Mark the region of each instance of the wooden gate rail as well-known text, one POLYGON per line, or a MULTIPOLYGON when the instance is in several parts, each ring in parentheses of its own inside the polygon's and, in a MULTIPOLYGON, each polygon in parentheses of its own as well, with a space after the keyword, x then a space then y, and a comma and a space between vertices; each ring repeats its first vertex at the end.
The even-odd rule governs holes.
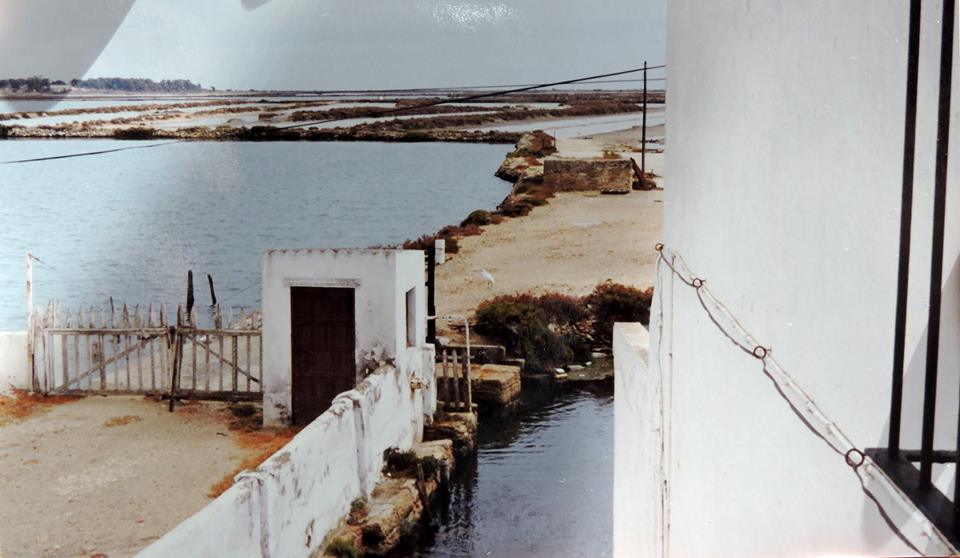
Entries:
POLYGON ((155 320, 152 305, 147 307, 146 316, 142 316, 138 305, 131 315, 125 304, 121 313, 93 310, 62 314, 57 304, 52 303, 35 315, 29 337, 32 342, 32 384, 35 390, 46 393, 107 394, 149 394, 202 399, 231 400, 256 400, 262 396, 263 347, 258 314, 241 315, 239 321, 223 328, 219 308, 215 309, 214 328, 193 327, 197 322, 196 310, 187 320, 182 308, 177 309, 176 325, 167 325, 163 306, 159 310, 159 321, 155 320))
POLYGON ((456 412, 471 412, 473 407, 470 368, 470 358, 465 347, 452 347, 448 346, 442 348, 441 353, 438 357, 438 375, 437 379, 439 404, 446 410, 456 412))
MULTIPOLYGON (((91 391, 80 387, 81 383, 94 374, 98 374, 100 388, 98 391, 121 391, 118 376, 112 390, 107 387, 107 367, 113 364, 115 373, 119 374, 118 363, 123 359, 125 367, 126 391, 141 392, 157 391, 156 372, 156 360, 153 342, 159 340, 167 341, 168 329, 159 327, 138 329, 98 328, 51 328, 43 330, 43 346, 53 350, 58 344, 55 338, 59 336, 60 356, 61 385, 54 390, 59 392, 82 391, 91 391), (149 371, 151 379, 149 391, 145 388, 143 378, 143 352, 144 348, 149 348, 149 371), (119 347, 121 339, 124 345, 123 349, 105 359, 105 348, 110 340, 119 347), (137 375, 137 389, 131 389, 131 378, 130 359, 134 352, 137 375), (88 357, 87 362, 89 368, 81 373, 81 353, 88 357), (76 377, 70 378, 71 353, 76 377), (82 351, 81 337, 86 337, 86 352, 82 351), (72 351, 69 350, 72 338, 72 351)), ((48 372, 55 377, 51 385, 55 385, 56 366, 48 355, 48 362, 52 363, 48 372)))

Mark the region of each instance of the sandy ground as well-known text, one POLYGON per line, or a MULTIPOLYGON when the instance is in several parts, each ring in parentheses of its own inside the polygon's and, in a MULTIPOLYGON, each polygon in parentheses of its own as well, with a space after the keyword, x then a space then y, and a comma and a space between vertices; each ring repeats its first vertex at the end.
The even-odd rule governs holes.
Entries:
POLYGON ((41 414, 0 427, 0 557, 75 557, 102 554, 112 558, 130 556, 206 505, 210 488, 239 464, 249 452, 237 446, 221 415, 221 405, 199 403, 180 406, 171 415, 161 403, 137 397, 112 396, 106 397, 93 396, 56 406, 41 414), (127 416, 118 425, 106 426, 109 420, 127 416))
MULTIPOLYGON (((480 302, 498 295, 522 292, 557 292, 579 295, 587 294, 599 283, 607 279, 644 288, 652 286, 654 281, 656 254, 654 246, 660 240, 663 190, 635 191, 623 196, 600 195, 594 192, 561 193, 525 217, 507 220, 498 225, 486 227, 482 235, 461 239, 459 251, 437 270, 437 306, 439 314, 471 315, 480 302), (483 269, 492 274, 495 282, 491 283, 482 276, 483 269)), ((558 141, 558 150, 565 156, 599 156, 604 148, 612 148, 622 155, 639 159, 639 153, 631 151, 639 142, 639 133, 636 129, 558 141)), ((656 180, 662 188, 665 184, 663 173, 664 154, 647 154, 647 167, 662 177, 656 180)), ((440 330, 446 330, 448 320, 441 323, 440 330)))

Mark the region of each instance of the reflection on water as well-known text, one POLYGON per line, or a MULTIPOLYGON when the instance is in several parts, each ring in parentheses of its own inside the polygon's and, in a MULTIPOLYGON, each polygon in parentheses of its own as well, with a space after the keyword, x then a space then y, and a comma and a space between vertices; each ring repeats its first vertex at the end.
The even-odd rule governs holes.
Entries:
POLYGON ((566 392, 541 402, 526 402, 515 415, 497 418, 484 417, 480 425, 478 454, 475 462, 462 467, 451 488, 449 501, 437 515, 435 533, 421 542, 413 556, 424 558, 482 557, 521 558, 605 557, 612 553, 613 427, 613 398, 610 389, 595 393, 569 387, 566 392))

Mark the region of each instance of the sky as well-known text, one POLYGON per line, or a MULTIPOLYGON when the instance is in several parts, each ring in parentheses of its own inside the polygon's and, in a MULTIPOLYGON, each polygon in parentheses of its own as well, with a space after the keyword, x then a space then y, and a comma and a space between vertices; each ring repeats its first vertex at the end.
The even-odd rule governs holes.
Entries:
POLYGON ((666 0, 83 0, 0 0, 0 77, 16 77, 38 74, 57 79, 110 76, 187 79, 220 89, 360 89, 489 85, 553 81, 638 67, 646 60, 653 65, 665 61, 666 0))

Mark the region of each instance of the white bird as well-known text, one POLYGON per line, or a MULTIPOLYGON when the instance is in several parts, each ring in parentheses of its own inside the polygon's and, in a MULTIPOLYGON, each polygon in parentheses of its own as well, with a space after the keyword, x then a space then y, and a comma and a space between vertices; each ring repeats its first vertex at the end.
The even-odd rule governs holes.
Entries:
POLYGON ((493 284, 495 283, 495 279, 493 275, 488 271, 484 269, 481 269, 480 274, 484 280, 488 281, 489 283, 493 284))

